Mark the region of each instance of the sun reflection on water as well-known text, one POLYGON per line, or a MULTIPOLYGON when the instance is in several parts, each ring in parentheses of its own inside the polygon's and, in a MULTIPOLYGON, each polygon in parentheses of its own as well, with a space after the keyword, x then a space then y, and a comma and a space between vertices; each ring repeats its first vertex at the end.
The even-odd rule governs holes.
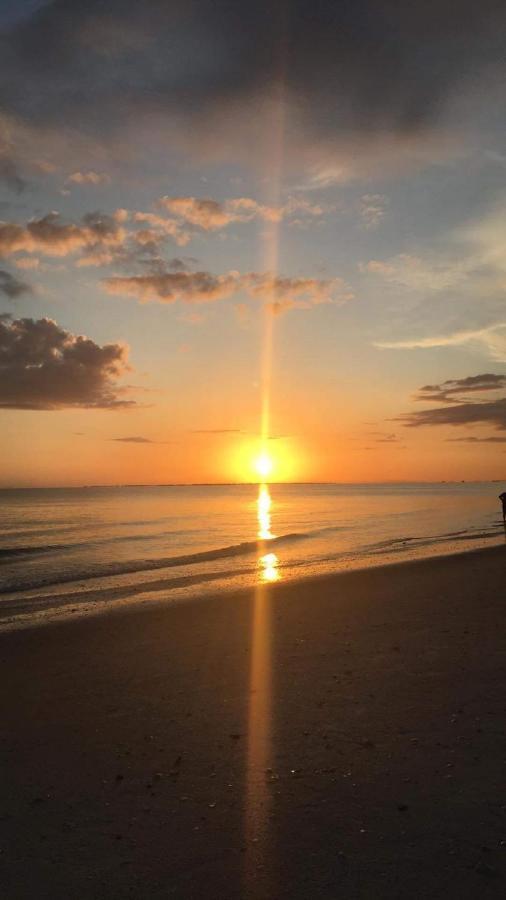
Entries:
MULTIPOLYGON (((272 501, 268 485, 262 483, 259 487, 259 492, 257 502, 258 537, 260 542, 272 540, 276 536, 272 533, 271 526, 271 513, 272 501)), ((258 560, 258 565, 260 569, 260 580, 266 582, 273 582, 279 580, 280 576, 278 568, 278 556, 273 552, 262 553, 258 560)), ((260 549, 266 549, 262 545, 260 549)))
POLYGON ((272 502, 268 486, 262 483, 259 487, 259 491, 257 503, 258 538, 262 540, 270 540, 275 537, 271 531, 271 510, 272 502))

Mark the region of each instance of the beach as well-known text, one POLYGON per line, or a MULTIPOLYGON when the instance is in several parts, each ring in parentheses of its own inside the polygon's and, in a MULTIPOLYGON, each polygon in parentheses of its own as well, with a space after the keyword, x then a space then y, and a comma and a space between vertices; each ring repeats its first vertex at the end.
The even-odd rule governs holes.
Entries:
POLYGON ((502 547, 286 584, 263 585, 257 590, 146 609, 132 608, 74 621, 5 633, 0 636, 2 742, 1 857, 3 896, 14 899, 34 897, 321 898, 503 897, 506 853, 505 758, 504 551, 502 547))

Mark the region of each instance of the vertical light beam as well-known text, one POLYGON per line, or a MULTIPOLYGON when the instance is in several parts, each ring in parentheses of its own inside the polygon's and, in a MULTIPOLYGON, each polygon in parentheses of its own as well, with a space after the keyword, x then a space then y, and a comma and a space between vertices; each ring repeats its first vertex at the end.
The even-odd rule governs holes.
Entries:
MULTIPOLYGON (((268 486, 265 479, 259 486, 257 510, 258 516, 259 560, 261 572, 256 588, 253 607, 249 693, 248 737, 246 767, 247 781, 245 836, 247 846, 245 874, 248 897, 265 896, 266 885, 256 891, 259 869, 265 872, 271 871, 269 829, 271 804, 270 785, 268 771, 272 763, 272 711, 271 598, 268 584, 279 577, 275 553, 265 553, 265 541, 272 539, 271 524, 271 499, 268 486)), ((263 233, 263 268, 271 277, 272 288, 270 297, 264 306, 261 369, 261 457, 269 460, 268 443, 270 438, 274 328, 275 281, 279 262, 279 222, 275 215, 263 233)), ((269 146, 266 171, 268 190, 267 204, 274 208, 280 206, 285 118, 284 90, 285 42, 283 30, 279 66, 272 99, 271 112, 272 120, 268 128, 269 146)))

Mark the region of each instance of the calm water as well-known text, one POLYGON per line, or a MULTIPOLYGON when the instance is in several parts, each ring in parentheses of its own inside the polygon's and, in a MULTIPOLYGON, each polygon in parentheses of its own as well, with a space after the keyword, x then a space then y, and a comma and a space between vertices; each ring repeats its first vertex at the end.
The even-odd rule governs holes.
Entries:
POLYGON ((466 484, 354 485, 274 485, 260 496, 257 486, 183 486, 53 489, 0 491, 0 626, 7 627, 64 612, 84 612, 114 603, 179 599, 203 593, 252 585, 259 580, 284 580, 380 564, 402 559, 454 552, 505 541, 498 499, 504 485, 493 483, 466 484))

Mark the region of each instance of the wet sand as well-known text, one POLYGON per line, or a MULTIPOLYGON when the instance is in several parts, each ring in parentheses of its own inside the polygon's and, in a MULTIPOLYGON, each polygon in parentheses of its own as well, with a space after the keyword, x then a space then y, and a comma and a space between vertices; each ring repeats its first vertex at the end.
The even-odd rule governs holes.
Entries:
POLYGON ((126 611, 0 635, 0 765, 0 888, 5 898, 221 898, 372 898, 500 898, 506 891, 506 631, 505 548, 386 567, 165 607, 126 611))

